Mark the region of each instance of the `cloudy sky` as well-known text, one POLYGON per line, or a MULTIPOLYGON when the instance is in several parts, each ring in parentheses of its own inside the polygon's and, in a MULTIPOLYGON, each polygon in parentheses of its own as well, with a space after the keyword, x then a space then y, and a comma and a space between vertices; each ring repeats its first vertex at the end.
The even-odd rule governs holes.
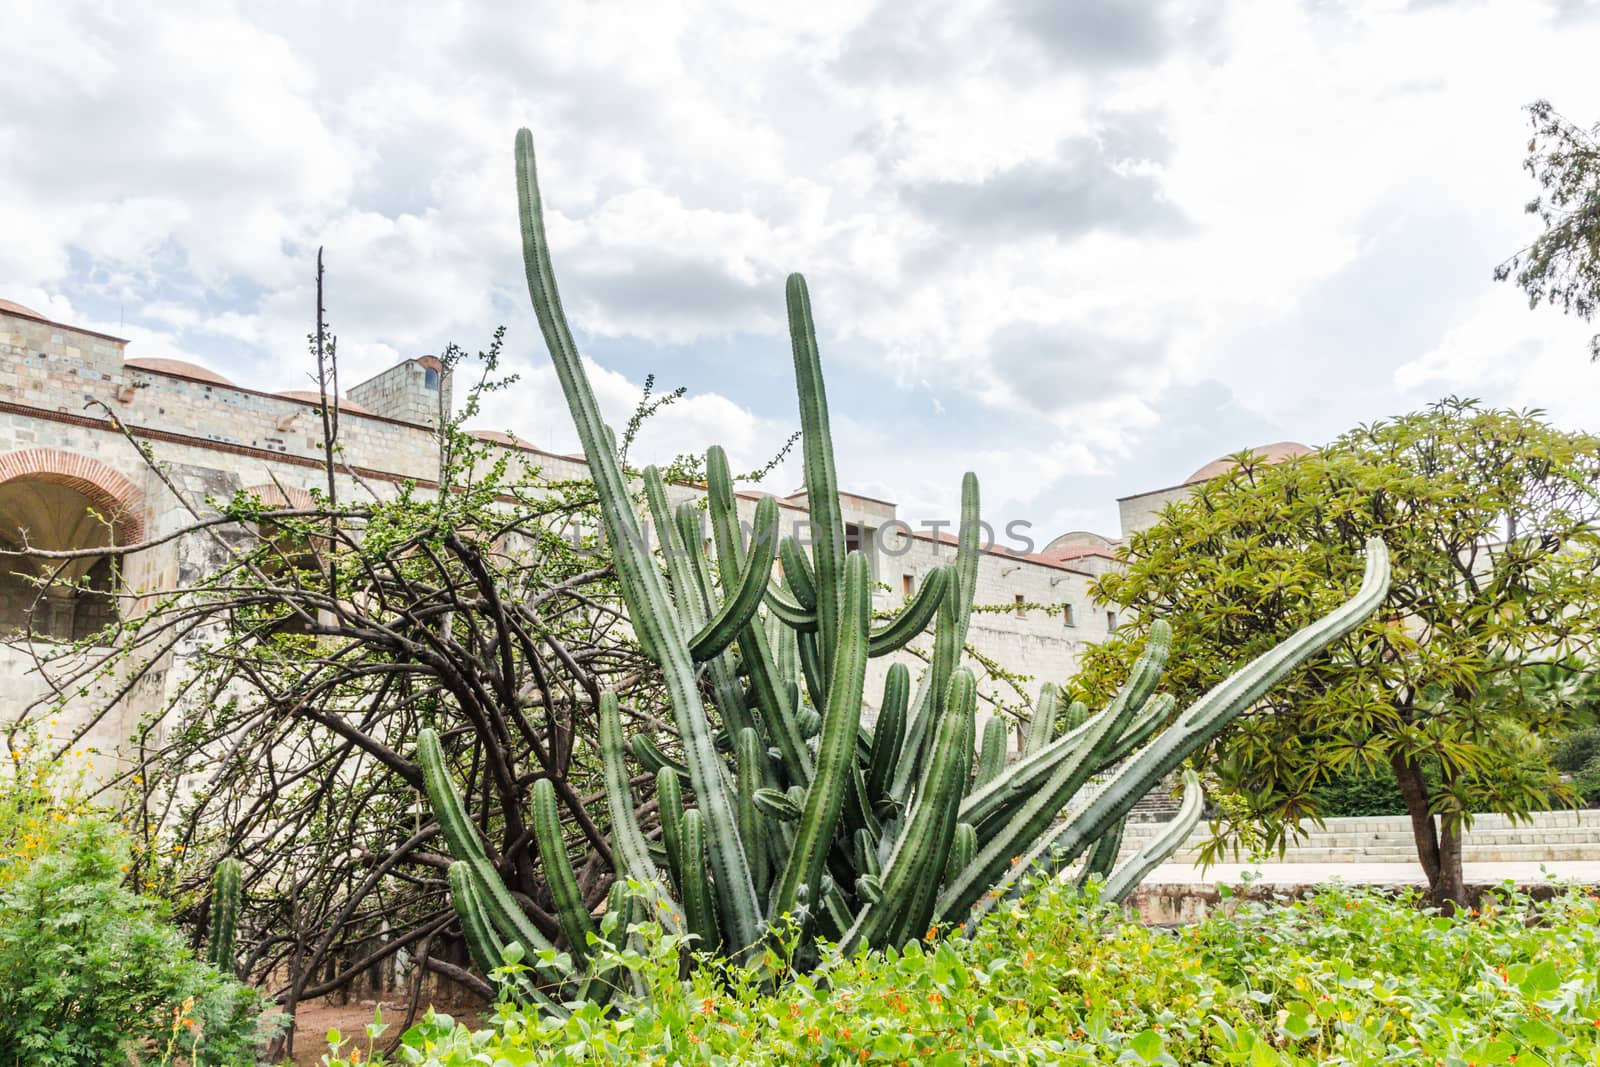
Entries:
MULTIPOLYGON (((1546 409, 1561 423, 1597 428, 1600 370, 1586 359, 1587 328, 1490 281, 1493 265, 1528 240, 1525 104, 1543 96, 1585 126, 1600 119, 1600 5, 1592 2, 1134 3, 1039 0, 756 3, 112 3, 10 2, 0 57, 0 294, 60 319, 132 338, 131 355, 192 358, 257 389, 304 388, 314 249, 326 246, 330 309, 350 382, 453 341, 476 351, 502 323, 519 386, 492 401, 482 424, 564 452, 575 445, 525 296, 517 238, 510 144, 518 125, 534 130, 562 294, 606 404, 620 421, 647 373, 690 396, 654 423, 641 447, 660 458, 720 440, 744 466, 760 464, 797 424, 782 309, 785 273, 807 274, 821 331, 843 484, 900 503, 908 520, 949 515, 963 469, 978 471, 991 517, 1029 519, 1047 534, 1084 527, 1115 534, 1115 497, 1175 483, 1213 456, 1273 440, 1324 441, 1352 424, 1412 409, 1451 392, 1546 409)), ((795 464, 768 487, 794 489, 795 464)))

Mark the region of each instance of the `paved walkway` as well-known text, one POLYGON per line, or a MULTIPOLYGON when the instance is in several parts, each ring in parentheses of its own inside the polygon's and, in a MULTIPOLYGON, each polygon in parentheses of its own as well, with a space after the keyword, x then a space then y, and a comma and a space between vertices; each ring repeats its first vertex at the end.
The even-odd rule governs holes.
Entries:
MULTIPOLYGON (((1241 884, 1245 872, 1259 872, 1257 884, 1280 885, 1305 885, 1341 881, 1347 884, 1380 885, 1424 884, 1426 880, 1418 863, 1264 863, 1253 864, 1216 864, 1204 869, 1184 863, 1171 863, 1158 866, 1142 883, 1146 885, 1184 885, 1241 884)), ((1568 861, 1468 863, 1464 864, 1464 880, 1470 884, 1495 884, 1511 879, 1524 885, 1541 882, 1552 875, 1558 880, 1600 885, 1600 860, 1572 860, 1568 861)))

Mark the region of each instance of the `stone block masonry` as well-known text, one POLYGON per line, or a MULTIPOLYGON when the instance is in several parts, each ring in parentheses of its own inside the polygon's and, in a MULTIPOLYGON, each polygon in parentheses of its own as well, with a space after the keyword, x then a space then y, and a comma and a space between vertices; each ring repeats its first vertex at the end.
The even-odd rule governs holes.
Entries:
MULTIPOLYGON (((149 448, 192 502, 225 499, 244 489, 302 502, 324 485, 322 400, 312 392, 272 393, 246 388, 203 366, 174 360, 129 358, 123 340, 48 320, 26 309, 0 301, 0 486, 38 482, 72 486, 116 522, 115 541, 128 545, 176 531, 191 520, 185 507, 152 471, 137 447, 149 448)), ((1090 567, 997 547, 981 558, 976 601, 1006 609, 974 616, 970 640, 979 654, 1026 678, 1030 698, 1043 681, 1064 682, 1076 669, 1081 648, 1104 638, 1112 621, 1089 597, 1090 567)), ((381 494, 409 481, 428 491, 438 480, 438 420, 451 406, 451 380, 439 360, 426 356, 404 361, 337 397, 340 458, 381 494)), ((894 504, 846 492, 840 495, 852 545, 866 552, 877 580, 874 608, 894 611, 932 568, 954 558, 953 538, 897 521, 894 504)), ((180 538, 129 556, 120 572, 123 611, 137 610, 138 600, 197 580, 215 562, 197 540, 180 538)), ((134 723, 164 706, 182 672, 182 657, 160 668, 84 741, 109 753, 120 749, 134 723)), ((26 650, 0 644, 0 722, 37 700, 44 687, 26 650)), ((584 478, 583 459, 542 452, 501 433, 479 435, 509 456, 514 469, 533 469, 550 481, 584 478)), ((985 715, 998 705, 1016 707, 1019 696, 992 680, 983 684, 985 715)), ((867 696, 875 706, 889 659, 874 660, 867 696)), ((785 516, 799 522, 805 517, 803 494, 779 500, 785 516)), ((0 537, 16 536, 14 517, 0 512, 0 537)), ((899 653, 916 675, 925 661, 914 652, 899 653)), ((695 486, 674 486, 676 500, 698 496, 695 486)), ((758 494, 748 494, 741 505, 752 519, 758 494)), ((61 737, 76 729, 70 716, 57 725, 61 737)), ((342 478, 341 493, 355 492, 354 481, 342 478)))

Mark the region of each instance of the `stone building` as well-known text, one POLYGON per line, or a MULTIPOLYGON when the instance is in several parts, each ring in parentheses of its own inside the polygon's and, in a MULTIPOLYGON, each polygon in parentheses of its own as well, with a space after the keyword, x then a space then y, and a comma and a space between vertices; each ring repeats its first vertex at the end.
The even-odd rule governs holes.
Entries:
MULTIPOLYGON (((0 300, 0 545, 83 550, 161 540, 193 521, 185 505, 253 490, 270 503, 303 502, 324 483, 322 401, 316 393, 256 391, 195 363, 130 356, 125 340, 51 320, 21 305, 0 300), (147 447, 160 462, 158 471, 139 453, 147 447)), ((1070 677, 1083 644, 1102 640, 1117 620, 1091 600, 1087 584, 1112 563, 1112 542, 1091 533, 1059 537, 1039 553, 1020 554, 994 544, 982 555, 976 601, 1002 609, 975 615, 970 638, 980 653, 1038 683, 1070 677)), ((142 598, 192 584, 208 567, 207 547, 193 536, 167 540, 126 556, 120 566, 103 557, 78 560, 44 591, 14 558, 0 562, 0 726, 15 719, 43 694, 45 684, 18 632, 29 628, 42 641, 74 640, 94 633, 113 612, 137 616, 142 598)), ((426 489, 438 483, 438 417, 451 407, 451 383, 437 359, 411 358, 352 388, 337 402, 344 463, 380 494, 408 481, 426 489)), ((852 544, 866 552, 880 586, 875 606, 892 610, 915 588, 929 569, 954 558, 953 537, 899 521, 894 504, 845 492, 840 497, 852 544)), ((82 741, 112 758, 141 717, 164 706, 183 664, 166 663, 94 725, 82 741)), ((479 436, 554 481, 585 476, 583 459, 543 452, 503 433, 485 432, 479 436)), ((786 517, 804 518, 804 494, 778 500, 786 517)), ((880 690, 885 661, 875 660, 868 698, 880 690)), ((77 724, 54 725, 56 737, 70 737, 77 724)), ((988 682, 986 692, 1015 703, 1000 686, 988 682)), ((695 487, 676 486, 677 499, 695 495, 695 487)), ((745 494, 752 514, 758 494, 745 494)))
MULTIPOLYGON (((1124 541, 1134 533, 1155 524, 1165 506, 1186 498, 1197 486, 1231 471, 1236 464, 1228 457, 1220 457, 1201 467, 1178 485, 1134 494, 1118 500, 1121 534, 1124 541)), ((1284 441, 1250 448, 1265 463, 1278 463, 1311 453, 1314 449, 1296 442, 1284 441)))

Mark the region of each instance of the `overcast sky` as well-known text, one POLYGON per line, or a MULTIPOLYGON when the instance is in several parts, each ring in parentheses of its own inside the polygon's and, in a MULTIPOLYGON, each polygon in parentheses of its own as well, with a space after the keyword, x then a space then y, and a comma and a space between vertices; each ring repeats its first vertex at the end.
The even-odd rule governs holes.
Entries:
MULTIPOLYGON (((646 374, 691 396, 652 425, 642 448, 657 458, 721 441, 743 466, 760 464, 798 424, 783 317, 785 273, 806 273, 818 320, 844 486, 898 502, 909 521, 950 515, 963 469, 978 471, 991 518, 1032 520, 1044 535, 1085 527, 1116 535, 1115 497, 1173 484, 1216 455, 1285 438, 1318 445, 1353 424, 1413 409, 1450 392, 1549 410, 1560 423, 1598 428, 1600 369, 1587 361, 1587 328, 1490 281, 1493 265, 1531 238, 1524 105, 1543 96, 1584 126, 1600 120, 1600 5, 1593 3, 1088 3, 1067 0, 757 3, 461 3, 85 4, 10 0, 0 47, 0 294, 61 320, 131 337, 130 355, 195 359, 254 389, 305 388, 314 250, 326 246, 330 311, 349 383, 452 341, 477 351, 502 323, 519 385, 491 402, 482 424, 563 452, 576 446, 525 295, 517 236, 511 144, 518 125, 533 129, 562 295, 611 416, 624 419, 646 374)), ((795 463, 768 484, 787 493, 799 482, 795 463)))

